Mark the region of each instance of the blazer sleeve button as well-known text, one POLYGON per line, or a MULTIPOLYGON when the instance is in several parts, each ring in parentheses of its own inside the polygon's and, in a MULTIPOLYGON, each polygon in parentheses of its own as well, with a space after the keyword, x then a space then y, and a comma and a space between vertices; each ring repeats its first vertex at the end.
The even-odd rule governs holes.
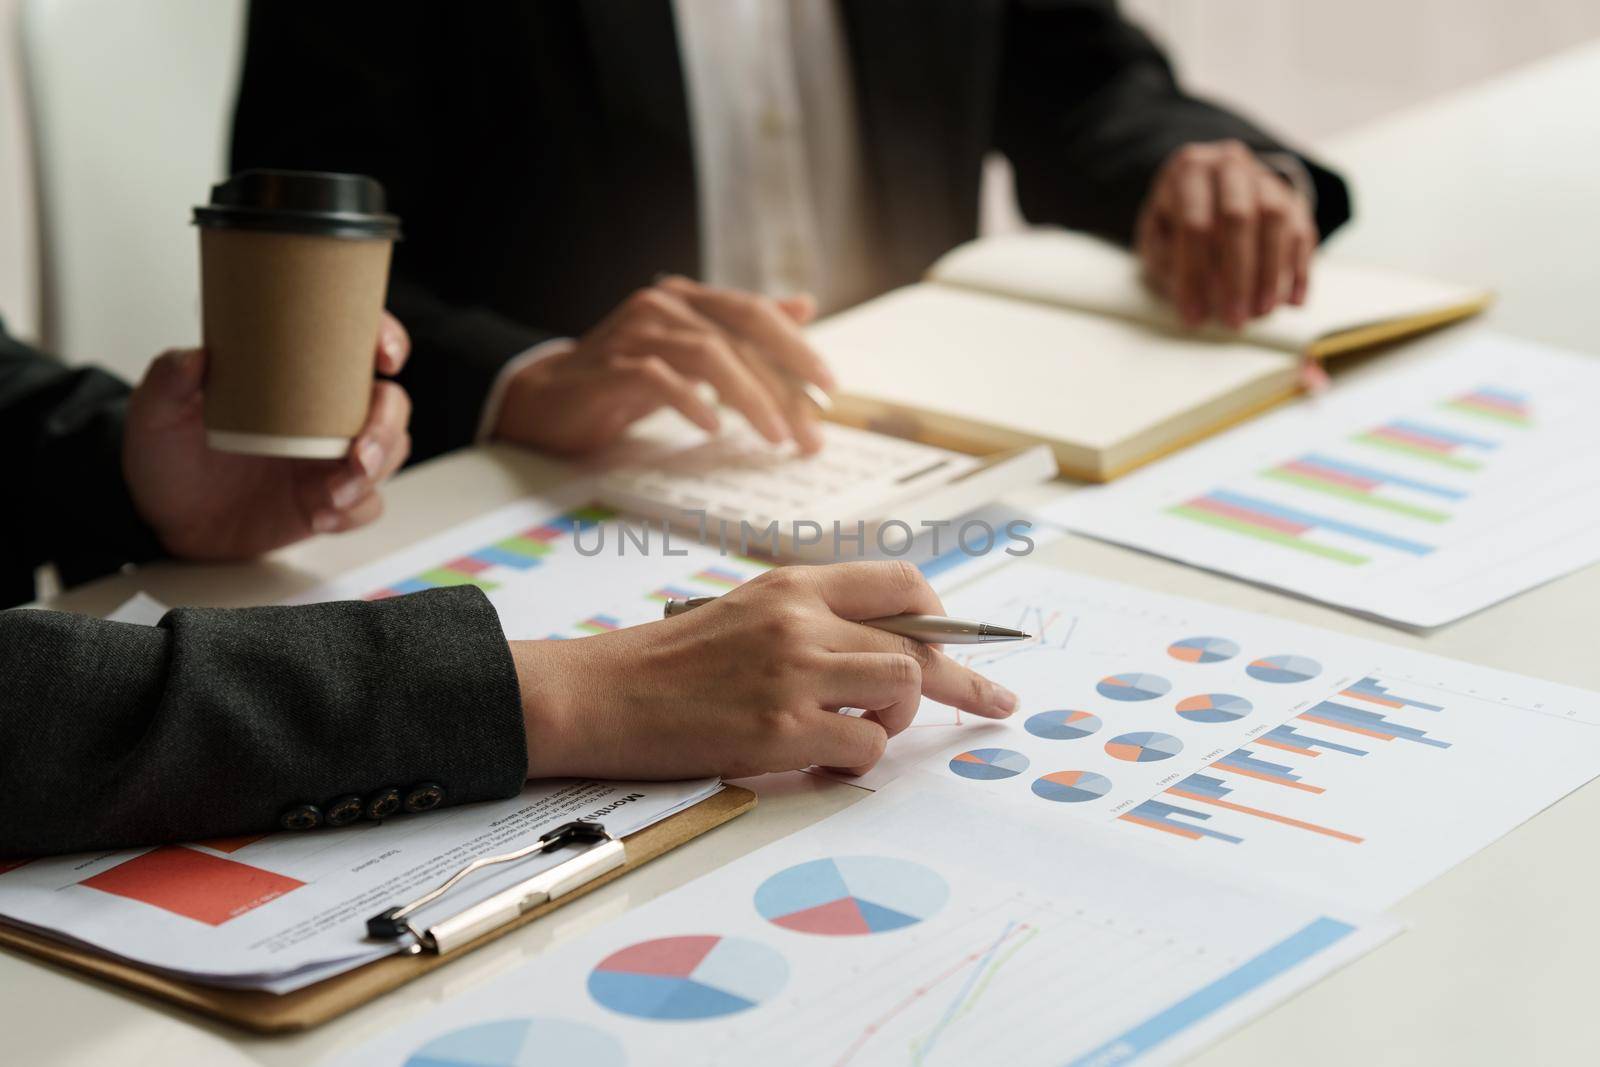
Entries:
POLYGON ((437 807, 443 802, 445 795, 443 790, 439 785, 432 783, 422 783, 412 788, 405 798, 404 803, 405 809, 409 812, 418 813, 427 811, 437 807))
POLYGON ((342 827, 355 821, 362 816, 364 809, 362 799, 355 795, 348 795, 333 800, 326 806, 324 818, 327 825, 331 827, 342 827))
POLYGON ((403 800, 400 791, 396 788, 391 787, 379 791, 367 799, 364 812, 367 819, 374 820, 380 820, 396 813, 402 808, 403 800))
POLYGON ((323 820, 323 813, 318 807, 308 804, 304 804, 287 809, 280 817, 280 826, 287 830, 299 831, 312 829, 320 825, 323 820))

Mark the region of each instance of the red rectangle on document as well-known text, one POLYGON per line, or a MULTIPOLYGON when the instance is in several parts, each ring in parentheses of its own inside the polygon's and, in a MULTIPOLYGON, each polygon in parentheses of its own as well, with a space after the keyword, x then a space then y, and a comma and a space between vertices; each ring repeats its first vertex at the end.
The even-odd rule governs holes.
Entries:
POLYGON ((180 846, 166 846, 144 854, 79 883, 85 887, 136 900, 216 927, 305 884, 286 876, 180 846))
POLYGON ((212 839, 193 843, 210 850, 230 854, 264 839, 272 835, 266 834, 251 835, 212 839))

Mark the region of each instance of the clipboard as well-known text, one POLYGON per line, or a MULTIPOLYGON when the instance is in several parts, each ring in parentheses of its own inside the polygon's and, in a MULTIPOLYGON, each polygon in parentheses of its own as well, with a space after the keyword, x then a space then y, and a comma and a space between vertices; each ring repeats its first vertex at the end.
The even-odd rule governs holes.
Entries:
POLYGON ((757 794, 737 786, 724 786, 721 791, 681 812, 623 838, 627 862, 469 941, 447 955, 425 954, 388 956, 290 994, 216 988, 174 978, 37 935, 0 926, 0 944, 250 1031, 267 1034, 301 1031, 323 1024, 543 916, 755 807, 757 794))

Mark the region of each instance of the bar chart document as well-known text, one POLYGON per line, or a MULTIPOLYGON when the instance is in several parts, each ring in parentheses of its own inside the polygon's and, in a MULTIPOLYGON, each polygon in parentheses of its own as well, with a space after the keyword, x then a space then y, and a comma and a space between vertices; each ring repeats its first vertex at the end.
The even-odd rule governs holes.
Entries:
POLYGON ((731 543, 719 543, 715 529, 708 544, 663 527, 625 518, 607 508, 572 503, 588 495, 580 488, 562 497, 531 498, 503 506, 300 595, 294 602, 305 603, 349 599, 377 600, 443 586, 472 585, 482 589, 495 606, 507 637, 513 640, 578 638, 660 619, 666 600, 723 594, 772 566, 741 552, 736 530, 731 543))
POLYGON ((952 613, 1018 627, 1035 636, 1030 642, 948 649, 950 654, 1020 694, 1020 709, 1005 721, 983 720, 925 700, 911 726, 890 742, 884 761, 857 782, 871 789, 913 769, 939 775, 974 796, 1053 813, 1059 822, 1082 818, 1309 893, 1371 908, 1387 907, 1583 784, 1600 771, 1600 695, 1302 625, 1137 589, 1031 563, 1019 563, 965 586, 945 601, 952 613))
POLYGON ((529 1065, 537 1063, 906 1065, 1167 1063, 1180 1058, 1393 935, 1399 924, 1237 882, 1097 827, 1073 823, 1063 831, 1044 813, 1016 814, 988 805, 935 778, 912 774, 878 797, 742 858, 558 949, 490 978, 349 1052, 339 1063, 369 1065, 529 1065))
POLYGON ((1391 367, 1374 366, 1323 397, 1287 408, 1106 487, 1070 494, 1048 516, 1080 532, 1413 626, 1439 626, 1600 559, 1600 422, 1593 409, 1600 392, 1600 359, 1483 331, 1429 341, 1416 356, 1391 367))

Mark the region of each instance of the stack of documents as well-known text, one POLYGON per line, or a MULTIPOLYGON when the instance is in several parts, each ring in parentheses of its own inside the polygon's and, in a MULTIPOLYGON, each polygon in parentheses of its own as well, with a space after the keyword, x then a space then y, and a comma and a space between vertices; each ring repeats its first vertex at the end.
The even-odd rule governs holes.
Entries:
MULTIPOLYGON (((0 864, 0 921, 200 984, 286 993, 402 950, 403 944, 366 941, 366 919, 430 890, 474 858, 507 852, 535 843, 540 835, 573 818, 595 818, 620 838, 701 801, 722 788, 718 779, 664 783, 553 781, 534 783, 517 798, 309 833, 276 833, 159 847, 0 864)), ((489 869, 436 906, 446 912, 457 910, 568 859, 566 849, 535 860, 489 869)), ((425 925, 434 914, 424 910, 418 921, 425 925)))

